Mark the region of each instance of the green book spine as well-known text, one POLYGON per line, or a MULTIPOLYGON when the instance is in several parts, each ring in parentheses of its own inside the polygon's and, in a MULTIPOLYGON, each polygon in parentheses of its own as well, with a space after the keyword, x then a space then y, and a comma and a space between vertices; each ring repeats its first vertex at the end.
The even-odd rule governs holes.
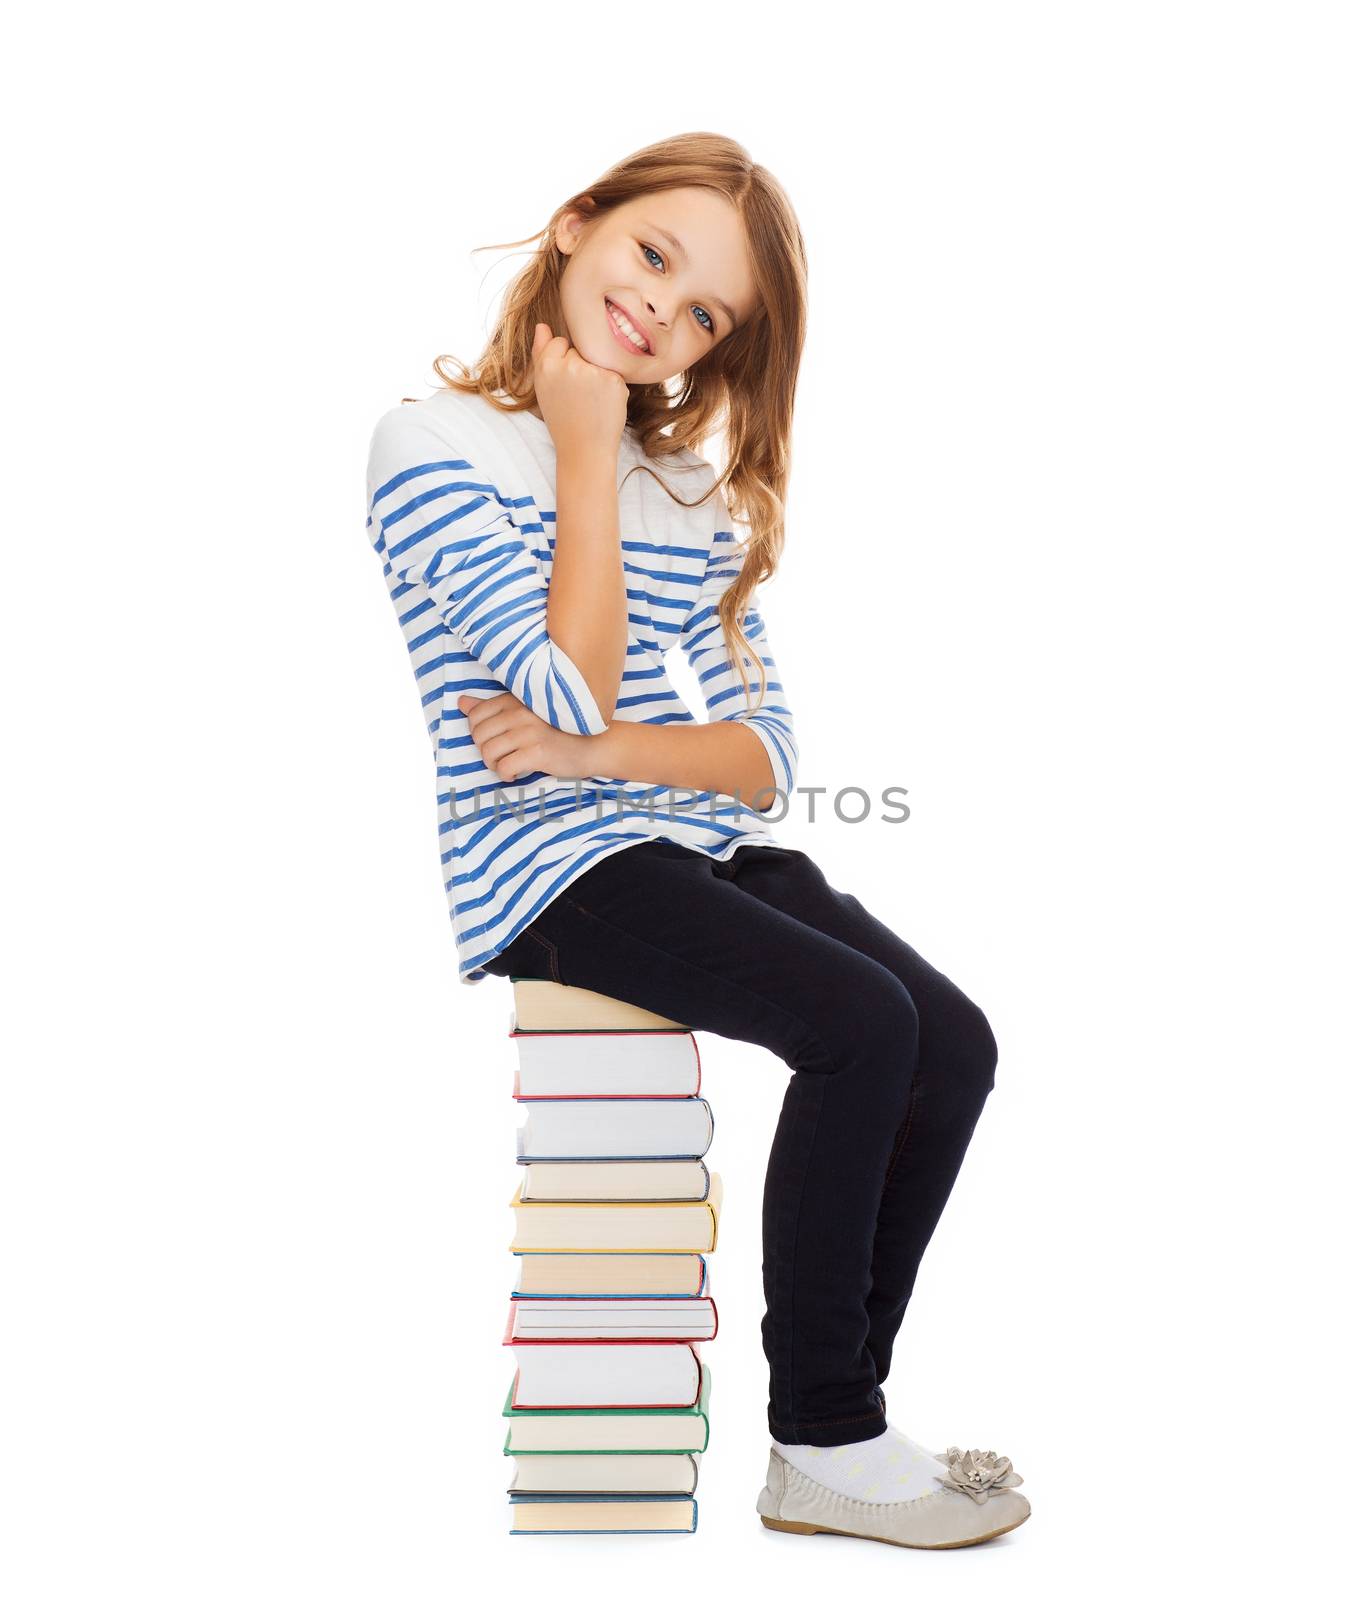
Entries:
MULTIPOLYGON (((502 1413, 507 1418, 528 1414, 533 1416, 592 1415, 609 1415, 619 1408, 632 1415, 682 1416, 701 1417, 704 1424, 704 1439, 698 1450, 706 1450, 710 1433, 709 1409, 712 1381, 711 1369, 701 1361, 701 1382, 699 1398, 693 1405, 685 1408, 659 1407, 637 1407, 627 1408, 601 1407, 531 1408, 528 1413, 517 1411, 511 1404, 511 1392, 515 1379, 513 1374, 502 1413)), ((612 1450, 517 1452, 512 1448, 510 1427, 502 1450, 504 1454, 526 1453, 607 1454, 690 1454, 693 1447, 685 1446, 668 1450, 612 1450)))

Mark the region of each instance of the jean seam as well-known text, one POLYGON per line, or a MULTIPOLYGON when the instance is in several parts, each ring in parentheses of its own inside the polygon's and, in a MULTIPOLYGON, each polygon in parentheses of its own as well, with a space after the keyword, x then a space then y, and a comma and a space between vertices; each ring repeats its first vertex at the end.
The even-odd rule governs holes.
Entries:
POLYGON ((562 983, 556 946, 550 941, 530 928, 525 928, 524 932, 532 939, 546 950, 549 960, 549 969, 552 981, 562 983))
POLYGON ((890 1182, 899 1160, 908 1142, 909 1135, 914 1119, 915 1108, 920 1097, 920 1073, 917 1064, 913 1072, 911 1090, 905 1123, 897 1140, 883 1182, 884 1191, 890 1182))
MULTIPOLYGON (((794 1235, 792 1257, 794 1270, 790 1287, 789 1308, 788 1398, 791 1407, 795 1389, 796 1325, 796 1297, 798 1278, 797 1267, 800 1232, 804 1195, 800 1185, 796 1214, 794 1220, 794 1235)), ((809 1168, 820 1124, 818 1103, 817 1110, 818 1114, 813 1124, 811 1141, 804 1161, 804 1171, 809 1168)), ((800 1116, 800 1109, 795 1106, 793 1130, 795 1134, 800 1116)), ((787 1425, 796 1427, 798 1423, 794 1420, 787 1425)), ((822 1095, 826 1080, 822 1077, 822 1095)))

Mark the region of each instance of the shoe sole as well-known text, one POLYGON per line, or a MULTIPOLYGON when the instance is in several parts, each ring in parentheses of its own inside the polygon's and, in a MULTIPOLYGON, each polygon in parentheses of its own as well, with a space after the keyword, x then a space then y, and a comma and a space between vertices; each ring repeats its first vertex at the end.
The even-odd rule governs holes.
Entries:
POLYGON ((988 1531, 973 1538, 947 1542, 942 1544, 915 1544, 874 1535, 804 1523, 772 1519, 761 1514, 761 1521, 767 1527, 775 1531, 807 1535, 819 1533, 834 1534, 838 1536, 855 1537, 911 1549, 947 1549, 971 1546, 988 1541, 1024 1524, 1031 1514, 1030 1510, 1023 1517, 1005 1526, 988 1531))

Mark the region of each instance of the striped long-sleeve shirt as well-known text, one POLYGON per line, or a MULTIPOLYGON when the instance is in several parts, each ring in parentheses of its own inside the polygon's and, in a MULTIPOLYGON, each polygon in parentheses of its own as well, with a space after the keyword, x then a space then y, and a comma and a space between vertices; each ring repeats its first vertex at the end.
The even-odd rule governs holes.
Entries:
MULTIPOLYGON (((462 983, 481 982, 484 966, 591 863, 650 838, 666 838, 725 860, 742 846, 776 844, 768 821, 744 798, 600 776, 574 781, 536 772, 505 783, 481 760, 457 697, 510 693, 557 729, 595 735, 607 726, 580 670, 546 632, 546 604, 556 531, 555 451, 546 423, 526 410, 504 415, 481 396, 446 389, 386 411, 375 425, 369 452, 367 534, 380 561, 408 650, 435 758, 441 864, 462 983)), ((687 510, 635 463, 665 476, 682 500, 699 499, 715 475, 713 465, 690 450, 653 462, 626 428, 618 463, 620 537, 628 603, 628 652, 614 719, 661 724, 697 721, 668 678, 664 657, 677 643, 695 670, 709 719, 744 721, 765 744, 777 789, 786 797, 795 787, 797 756, 793 722, 761 616, 753 603, 742 622, 769 679, 762 702, 754 711, 760 676, 749 653, 743 655, 752 694, 748 701, 717 612, 717 598, 740 570, 743 557, 721 490, 687 510)))

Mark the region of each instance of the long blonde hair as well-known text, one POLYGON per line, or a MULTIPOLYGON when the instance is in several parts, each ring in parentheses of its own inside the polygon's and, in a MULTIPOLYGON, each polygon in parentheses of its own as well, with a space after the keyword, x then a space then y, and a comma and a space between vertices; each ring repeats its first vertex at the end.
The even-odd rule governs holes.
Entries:
POLYGON ((749 319, 679 377, 675 394, 663 382, 630 386, 628 422, 644 452, 654 460, 696 447, 722 427, 727 437, 726 471, 695 504, 722 488, 732 520, 748 522, 743 569, 720 597, 718 610, 748 702, 751 695, 742 652, 753 656, 760 676, 758 709, 769 681, 763 663, 745 636, 741 622, 757 586, 776 572, 783 546, 785 497, 791 462, 791 433, 796 386, 805 336, 807 269, 804 241, 793 209, 780 183, 735 140, 713 133, 691 132, 654 143, 615 163, 600 179, 560 205, 539 233, 487 249, 534 243, 533 255, 508 286, 496 326, 473 371, 453 356, 439 355, 433 365, 444 386, 481 395, 500 410, 513 411, 496 397, 503 393, 527 408, 536 403, 530 372, 535 325, 542 320, 555 330, 562 325, 560 281, 568 257, 554 244, 554 230, 569 210, 594 219, 634 199, 665 189, 700 186, 721 194, 736 207, 747 236, 758 303, 749 319), (446 370, 451 361, 460 369, 460 377, 446 370))

